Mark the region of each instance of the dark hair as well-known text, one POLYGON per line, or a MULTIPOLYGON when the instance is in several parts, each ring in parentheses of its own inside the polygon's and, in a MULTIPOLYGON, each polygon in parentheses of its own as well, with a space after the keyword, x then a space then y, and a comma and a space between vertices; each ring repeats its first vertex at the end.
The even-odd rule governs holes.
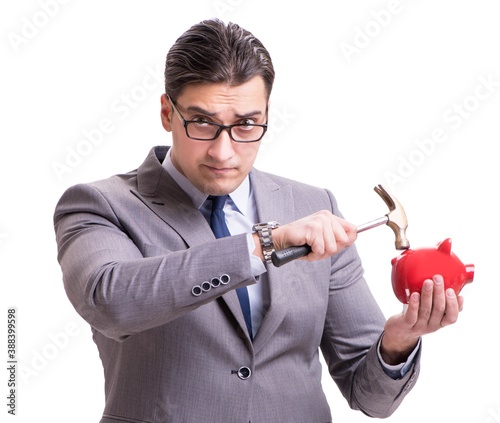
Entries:
POLYGON ((165 92, 175 101, 186 85, 191 84, 224 83, 232 85, 240 85, 259 75, 264 79, 268 99, 271 93, 275 74, 271 58, 268 52, 261 42, 248 31, 233 23, 226 24, 217 19, 203 21, 193 26, 178 38, 167 54, 165 70, 165 92))

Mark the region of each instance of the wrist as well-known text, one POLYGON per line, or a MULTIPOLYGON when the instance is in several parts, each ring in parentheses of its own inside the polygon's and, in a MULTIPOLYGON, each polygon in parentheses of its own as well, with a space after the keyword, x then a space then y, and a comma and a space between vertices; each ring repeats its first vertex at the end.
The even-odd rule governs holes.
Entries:
POLYGON ((380 347, 380 353, 385 363, 391 365, 395 365, 406 362, 408 358, 412 352, 418 344, 419 338, 410 338, 403 340, 401 338, 397 339, 393 339, 385 333, 384 333, 381 340, 380 347))
POLYGON ((264 257, 263 255, 262 248, 259 237, 256 232, 251 234, 252 235, 255 246, 255 247, 252 254, 258 257, 263 261, 264 261, 264 257))
POLYGON ((260 245, 260 250, 257 254, 262 255, 263 260, 268 263, 271 262, 271 254, 275 251, 272 234, 273 229, 279 228, 279 222, 271 221, 266 223, 258 223, 253 226, 253 232, 254 230, 258 240, 255 244, 260 245))

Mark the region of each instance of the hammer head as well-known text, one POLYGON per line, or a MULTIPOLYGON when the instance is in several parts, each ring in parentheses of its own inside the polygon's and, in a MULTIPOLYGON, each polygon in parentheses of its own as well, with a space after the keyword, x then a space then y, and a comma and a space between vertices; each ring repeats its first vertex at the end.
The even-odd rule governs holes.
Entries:
POLYGON ((387 220, 386 224, 394 231, 396 237, 395 244, 395 248, 398 250, 405 250, 411 247, 406 236, 406 231, 408 224, 405 212, 402 206, 396 198, 388 193, 381 184, 373 188, 388 206, 390 211, 386 214, 387 220))

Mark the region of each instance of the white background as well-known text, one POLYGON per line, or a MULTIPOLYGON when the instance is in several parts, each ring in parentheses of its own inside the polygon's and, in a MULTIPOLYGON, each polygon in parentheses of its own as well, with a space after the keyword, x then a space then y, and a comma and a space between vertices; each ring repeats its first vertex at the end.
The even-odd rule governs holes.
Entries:
MULTIPOLYGON (((3 3, 0 18, 1 185, 0 249, 2 356, 6 368, 7 308, 16 306, 18 318, 17 422, 99 422, 104 397, 102 367, 87 324, 75 313, 63 290, 52 225, 53 208, 65 188, 76 183, 91 181, 137 168, 152 146, 171 142, 158 117, 164 55, 178 36, 196 22, 212 16, 234 21, 253 32, 270 50, 278 76, 272 98, 270 131, 262 146, 256 167, 333 190, 346 218, 357 224, 385 215, 387 207, 372 189, 380 182, 399 199, 409 219, 408 235, 413 247, 429 247, 450 236, 457 257, 476 266, 475 281, 463 289, 466 304, 457 324, 424 338, 421 375, 416 387, 388 422, 441 422, 479 423, 500 422, 500 389, 498 300, 500 292, 497 264, 498 240, 498 196, 500 121, 500 3, 494 0, 291 1, 235 0, 137 1, 99 0, 27 0, 3 3), (436 129, 441 131, 440 142, 426 141, 436 129), (95 146, 86 141, 86 133, 94 136, 95 146), (96 132, 107 121, 107 134, 96 132)), ((390 259, 398 254, 391 229, 383 227, 359 235, 357 244, 365 266, 367 280, 387 317, 402 310, 390 287, 390 259)), ((326 373, 324 383, 335 422, 368 422, 370 418, 349 409, 326 373)), ((0 376, 1 421, 7 421, 8 372, 0 376)))

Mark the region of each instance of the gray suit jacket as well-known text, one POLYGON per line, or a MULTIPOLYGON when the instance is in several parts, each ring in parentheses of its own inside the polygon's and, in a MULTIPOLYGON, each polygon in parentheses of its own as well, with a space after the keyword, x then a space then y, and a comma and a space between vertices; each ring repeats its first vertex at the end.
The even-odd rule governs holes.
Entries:
MULTIPOLYGON (((66 191, 57 205, 54 218, 59 260, 68 297, 80 315, 91 325, 104 369, 106 403, 101 423, 134 422, 299 423, 331 421, 330 410, 321 386, 320 349, 336 383, 351 407, 375 417, 388 416, 394 411, 417 379, 419 358, 403 379, 393 380, 385 374, 378 360, 376 346, 385 321, 364 280, 362 267, 354 246, 329 259, 312 263, 296 261, 279 268, 267 266, 271 300, 268 311, 254 340, 249 337, 234 288, 257 283, 252 273, 245 234, 216 240, 206 220, 161 166, 167 147, 155 147, 138 170, 94 183, 74 186, 66 191), (193 295, 192 288, 204 284, 205 290, 200 296, 193 295)), ((327 191, 254 170, 250 176, 261 221, 276 220, 284 224, 324 208, 340 215, 334 197, 327 191)))

